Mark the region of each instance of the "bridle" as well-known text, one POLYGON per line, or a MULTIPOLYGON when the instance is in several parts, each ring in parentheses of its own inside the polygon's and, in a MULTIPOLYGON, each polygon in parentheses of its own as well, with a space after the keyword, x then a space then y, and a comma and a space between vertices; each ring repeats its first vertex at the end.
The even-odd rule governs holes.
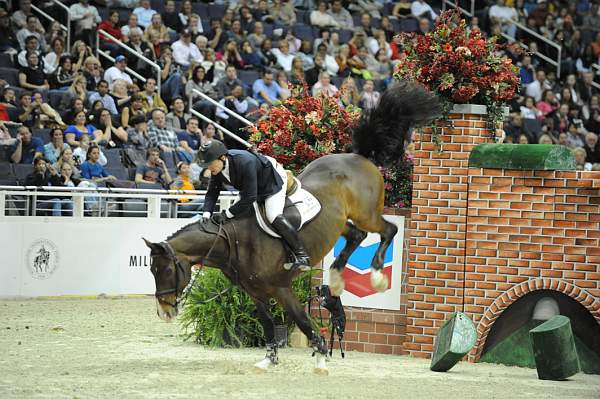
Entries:
MULTIPOLYGON (((157 291, 155 292, 155 296, 158 301, 172 307, 177 308, 181 302, 186 300, 199 274, 197 273, 192 281, 183 287, 181 296, 176 294, 179 292, 180 278, 180 274, 185 275, 185 268, 177 257, 171 245, 166 240, 159 245, 166 249, 168 258, 175 264, 175 277, 174 275, 175 284, 173 288, 157 291), (174 303, 161 298, 161 296, 174 293, 177 295, 174 303)), ((203 229, 206 233, 214 234, 215 238, 210 248, 205 256, 201 258, 200 265, 202 268, 205 262, 210 256, 215 247, 220 236, 227 242, 229 251, 228 264, 236 273, 237 279, 237 270, 232 266, 231 257, 232 252, 231 247, 231 242, 229 234, 223 227, 223 223, 219 223, 219 230, 215 233, 203 229)), ((234 244, 237 249, 238 241, 235 226, 231 223, 235 236, 234 244)), ((207 302, 214 299, 228 290, 228 288, 208 300, 207 302)), ((236 254, 239 259, 239 254, 236 249, 236 254)))

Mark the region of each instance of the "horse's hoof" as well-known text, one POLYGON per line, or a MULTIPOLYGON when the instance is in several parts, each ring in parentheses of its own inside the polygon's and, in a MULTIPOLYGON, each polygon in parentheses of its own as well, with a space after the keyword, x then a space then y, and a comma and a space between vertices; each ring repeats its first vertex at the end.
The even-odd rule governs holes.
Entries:
POLYGON ((329 374, 328 369, 324 368, 319 368, 315 367, 313 371, 314 373, 318 375, 322 375, 327 376, 329 374))
POLYGON ((273 362, 268 358, 264 358, 264 359, 254 364, 254 371, 258 373, 262 373, 266 372, 271 365, 273 365, 273 362))
POLYGON ((330 269, 330 288, 332 296, 339 296, 343 293, 345 286, 345 284, 340 272, 338 270, 334 269, 330 269))
POLYGON ((371 284, 372 288, 376 290, 377 292, 381 293, 387 290, 389 286, 389 281, 387 276, 380 271, 378 270, 373 270, 371 273, 371 284))

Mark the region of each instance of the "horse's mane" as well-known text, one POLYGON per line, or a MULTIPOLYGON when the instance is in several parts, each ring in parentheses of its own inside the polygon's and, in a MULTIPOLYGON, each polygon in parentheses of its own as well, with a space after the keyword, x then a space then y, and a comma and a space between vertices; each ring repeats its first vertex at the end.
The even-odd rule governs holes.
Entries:
POLYGON ((210 220, 206 222, 199 221, 193 222, 184 226, 166 238, 167 241, 175 238, 181 234, 191 231, 195 230, 199 230, 206 233, 213 234, 218 234, 219 226, 210 220))

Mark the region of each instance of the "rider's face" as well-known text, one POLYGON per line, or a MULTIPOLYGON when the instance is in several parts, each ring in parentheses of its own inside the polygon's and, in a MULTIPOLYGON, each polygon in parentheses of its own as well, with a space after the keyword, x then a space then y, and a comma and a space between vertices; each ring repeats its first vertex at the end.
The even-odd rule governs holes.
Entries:
POLYGON ((222 171, 224 167, 224 163, 222 160, 218 159, 211 162, 207 165, 207 168, 213 176, 218 174, 222 171))

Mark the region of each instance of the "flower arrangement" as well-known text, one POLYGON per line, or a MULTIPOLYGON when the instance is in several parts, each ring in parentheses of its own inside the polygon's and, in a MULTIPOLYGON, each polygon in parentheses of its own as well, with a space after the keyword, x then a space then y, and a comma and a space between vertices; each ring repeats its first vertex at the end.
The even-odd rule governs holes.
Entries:
MULTIPOLYGON (((441 14, 433 31, 423 35, 416 35, 412 33, 401 33, 399 37, 403 53, 401 62, 396 65, 395 75, 396 79, 409 79, 418 81, 441 98, 443 106, 442 124, 448 125, 448 117, 453 105, 469 103, 487 105, 488 119, 492 132, 503 118, 503 106, 514 97, 518 90, 520 81, 517 66, 513 64, 511 59, 501 53, 503 47, 496 43, 495 37, 488 39, 476 28, 468 29, 465 21, 455 9, 441 14)), ((438 125, 433 128, 433 138, 437 145, 441 144, 438 125)), ((511 49, 516 55, 523 52, 518 45, 512 45, 511 49)))
POLYGON ((252 129, 250 140, 263 154, 271 156, 287 168, 298 174, 308 163, 322 156, 332 153, 344 152, 352 142, 352 128, 360 116, 359 110, 351 107, 343 108, 337 96, 320 95, 313 98, 306 86, 294 86, 292 90, 292 95, 278 106, 272 108, 257 122, 256 127, 252 129))
POLYGON ((410 208, 412 204, 412 194, 413 162, 413 155, 407 153, 396 163, 386 168, 380 167, 380 171, 384 179, 385 197, 385 207, 392 208, 410 208))

